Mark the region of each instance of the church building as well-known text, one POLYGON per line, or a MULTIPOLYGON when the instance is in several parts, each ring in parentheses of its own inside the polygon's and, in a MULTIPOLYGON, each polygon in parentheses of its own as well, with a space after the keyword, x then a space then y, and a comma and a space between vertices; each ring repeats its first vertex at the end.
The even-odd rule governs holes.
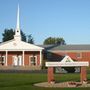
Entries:
POLYGON ((21 66, 25 67, 23 66, 29 67, 33 67, 31 66, 38 68, 36 67, 41 67, 42 65, 42 52, 44 48, 37 46, 33 44, 27 43, 21 40, 20 24, 19 19, 19 6, 18 4, 17 19, 17 23, 15 31, 14 39, 4 42, 0 44, 0 65, 1 67, 10 66, 21 66))
POLYGON ((19 7, 18 5, 17 18, 17 23, 15 31, 14 39, 4 42, 3 41, 0 45, 0 67, 1 71, 3 69, 11 69, 16 67, 17 69, 17 67, 21 69, 23 68, 26 69, 32 70, 32 69, 36 70, 37 69, 41 69, 41 67, 45 64, 45 60, 52 61, 58 61, 60 62, 64 56, 65 57, 67 55, 73 59, 75 61, 88 61, 90 64, 90 45, 40 45, 38 46, 33 44, 27 43, 21 40, 20 22, 19 19, 19 7), (43 50, 43 54, 42 52, 43 50))

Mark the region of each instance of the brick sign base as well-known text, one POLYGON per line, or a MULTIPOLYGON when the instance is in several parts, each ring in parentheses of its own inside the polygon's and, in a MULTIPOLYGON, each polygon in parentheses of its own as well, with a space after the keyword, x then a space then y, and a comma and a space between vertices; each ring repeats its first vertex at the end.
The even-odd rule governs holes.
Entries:
MULTIPOLYGON (((86 68, 87 67, 83 66, 81 68, 80 76, 80 80, 82 83, 86 81, 87 81, 87 77, 86 68)), ((55 80, 54 75, 54 67, 48 67, 48 83, 50 83, 54 81, 55 80)))

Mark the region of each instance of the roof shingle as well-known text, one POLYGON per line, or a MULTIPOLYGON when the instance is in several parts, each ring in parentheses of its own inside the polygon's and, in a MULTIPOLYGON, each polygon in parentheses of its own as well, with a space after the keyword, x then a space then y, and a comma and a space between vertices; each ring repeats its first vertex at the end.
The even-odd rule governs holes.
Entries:
POLYGON ((90 50, 90 45, 60 45, 53 47, 47 50, 54 51, 55 51, 58 50, 56 51, 60 50, 64 50, 62 51, 67 50, 90 50))

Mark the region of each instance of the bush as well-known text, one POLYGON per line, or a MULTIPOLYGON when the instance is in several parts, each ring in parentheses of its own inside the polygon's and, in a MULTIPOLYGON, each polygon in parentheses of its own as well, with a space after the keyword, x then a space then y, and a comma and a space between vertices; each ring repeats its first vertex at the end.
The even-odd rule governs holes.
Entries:
POLYGON ((64 67, 65 70, 69 73, 74 73, 75 71, 75 67, 64 67))

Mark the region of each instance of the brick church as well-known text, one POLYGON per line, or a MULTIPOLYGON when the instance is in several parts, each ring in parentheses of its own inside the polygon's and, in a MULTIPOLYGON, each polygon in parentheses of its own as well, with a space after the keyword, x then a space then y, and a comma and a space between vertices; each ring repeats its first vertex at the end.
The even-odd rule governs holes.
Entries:
POLYGON ((15 65, 15 67, 19 66, 24 67, 30 67, 28 68, 32 67, 36 69, 38 69, 39 66, 41 68, 44 64, 42 63, 46 61, 44 60, 55 61, 60 61, 64 58, 63 57, 67 55, 71 57, 73 60, 78 61, 89 61, 90 63, 90 45, 36 45, 27 43, 22 41, 21 38, 20 26, 19 19, 19 7, 18 5, 17 18, 17 23, 15 31, 14 39, 13 39, 9 41, 4 42, 0 44, 0 68, 2 67, 6 67, 6 68, 10 66, 10 67, 14 67, 15 65))
POLYGON ((13 39, 9 41, 4 42, 0 44, 0 66, 28 66, 26 67, 30 66, 37 67, 41 67, 42 63, 42 51, 44 48, 37 46, 36 45, 27 43, 22 41, 21 39, 21 35, 19 21, 19 7, 18 5, 17 18, 17 23, 15 31, 14 39, 13 39))

